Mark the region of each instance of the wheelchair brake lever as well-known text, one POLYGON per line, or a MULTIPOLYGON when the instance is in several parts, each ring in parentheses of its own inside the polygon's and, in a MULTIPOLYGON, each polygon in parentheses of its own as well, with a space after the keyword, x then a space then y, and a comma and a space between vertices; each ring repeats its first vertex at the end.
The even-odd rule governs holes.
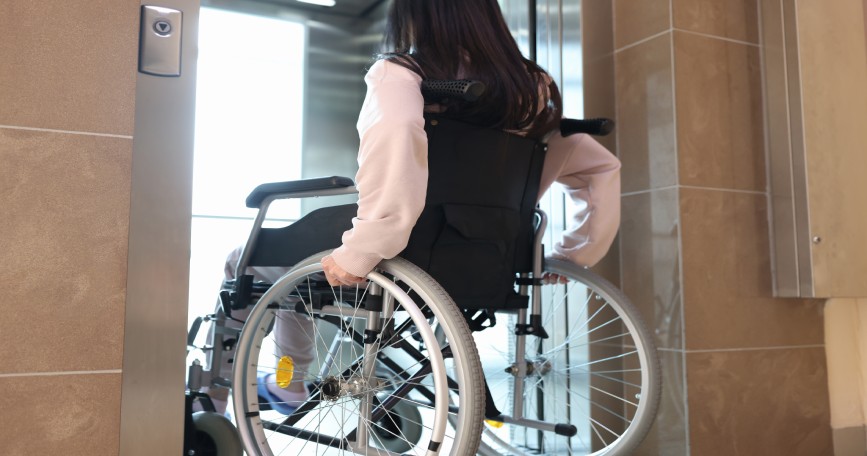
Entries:
POLYGON ((198 332, 200 328, 203 321, 203 317, 197 317, 194 321, 188 333, 187 342, 187 347, 193 346, 198 332))
POLYGON ((233 309, 232 300, 232 293, 227 290, 223 290, 219 293, 221 306, 223 312, 228 318, 232 318, 232 307, 233 309))

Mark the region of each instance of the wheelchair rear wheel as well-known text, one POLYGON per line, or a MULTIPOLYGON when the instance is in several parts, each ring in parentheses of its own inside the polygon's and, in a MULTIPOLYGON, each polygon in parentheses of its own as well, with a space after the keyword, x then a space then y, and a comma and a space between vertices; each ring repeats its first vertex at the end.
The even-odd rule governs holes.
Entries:
POLYGON ((449 297, 428 275, 402 258, 382 262, 366 284, 354 287, 330 287, 325 280, 317 261, 328 252, 306 259, 275 283, 260 299, 249 315, 237 345, 233 381, 233 399, 236 419, 246 451, 249 455, 312 454, 320 455, 367 454, 437 454, 462 456, 476 453, 483 423, 484 395, 481 366, 466 321, 449 297), (273 330, 275 320, 289 316, 304 320, 302 332, 312 349, 312 362, 305 368, 295 369, 291 362, 293 347, 280 347, 273 330), (259 384, 266 379, 287 383, 304 381, 311 394, 292 411, 263 399, 259 384), (443 328, 445 338, 433 336, 432 325, 443 328))
POLYGON ((514 333, 515 315, 501 315, 499 325, 475 335, 486 376, 496 406, 506 415, 549 423, 574 426, 575 435, 569 436, 518 423, 489 423, 485 428, 479 453, 486 456, 513 455, 630 455, 647 434, 657 410, 661 389, 659 362, 651 335, 634 306, 617 288, 591 271, 563 261, 547 259, 544 268, 546 273, 556 274, 569 282, 540 285, 543 308, 543 327, 550 337, 525 336, 523 344, 525 351, 525 377, 519 380, 515 356, 520 340, 514 333))

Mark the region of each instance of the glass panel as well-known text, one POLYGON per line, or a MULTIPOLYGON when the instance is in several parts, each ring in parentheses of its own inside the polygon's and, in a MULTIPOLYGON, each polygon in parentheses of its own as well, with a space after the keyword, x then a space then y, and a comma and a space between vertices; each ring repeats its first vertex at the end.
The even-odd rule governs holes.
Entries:
MULTIPOLYGON (((248 236, 256 210, 245 208, 245 200, 250 191, 261 183, 301 179, 304 84, 305 26, 301 23, 211 8, 202 8, 200 16, 191 261, 189 320, 213 312, 223 275, 224 262, 231 250, 243 244, 248 236)), ((276 202, 269 213, 271 219, 291 220, 299 217, 299 203, 294 200, 276 202)))
MULTIPOLYGON (((198 66, 193 215, 251 216, 251 212, 242 205, 248 193, 257 185, 264 182, 294 180, 301 177, 301 145, 303 121, 305 26, 299 23, 209 8, 201 8, 198 66)), ((280 210, 275 216, 282 218, 296 218, 298 213, 297 204, 280 210)))
MULTIPOLYGON (((190 319, 213 311, 223 273, 224 260, 231 250, 245 242, 257 210, 244 207, 247 195, 259 184, 333 175, 355 176, 358 139, 355 124, 365 94, 364 71, 370 64, 381 35, 386 3, 373 9, 341 3, 327 10, 246 0, 203 0, 200 22, 193 216, 193 242, 191 255, 190 319)), ((283 226, 318 206, 354 202, 355 196, 274 201, 264 227, 283 226)))

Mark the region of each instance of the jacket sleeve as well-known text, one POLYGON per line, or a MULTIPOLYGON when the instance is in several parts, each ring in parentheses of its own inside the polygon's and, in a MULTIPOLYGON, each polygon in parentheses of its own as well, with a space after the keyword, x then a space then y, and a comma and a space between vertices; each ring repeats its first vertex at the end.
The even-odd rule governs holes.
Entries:
POLYGON ((333 252, 332 257, 341 268, 357 276, 366 276, 382 259, 393 258, 405 248, 412 230, 424 207, 428 177, 427 142, 423 119, 424 102, 420 91, 421 77, 411 71, 391 62, 380 60, 373 65, 366 76, 367 92, 357 125, 360 137, 356 183, 359 193, 357 216, 352 220, 353 228, 343 234, 341 246, 333 252))
POLYGON ((563 137, 558 133, 550 139, 542 177, 541 188, 542 193, 555 181, 563 185, 565 191, 574 204, 571 216, 571 225, 563 235, 562 240, 555 244, 552 255, 567 260, 582 266, 593 266, 607 253, 614 240, 620 223, 620 160, 589 135, 580 134, 563 137))

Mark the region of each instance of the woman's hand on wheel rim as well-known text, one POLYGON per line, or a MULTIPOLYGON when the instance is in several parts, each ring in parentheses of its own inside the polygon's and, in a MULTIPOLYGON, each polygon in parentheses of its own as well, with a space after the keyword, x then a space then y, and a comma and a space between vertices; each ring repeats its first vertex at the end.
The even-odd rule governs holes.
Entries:
POLYGON ((363 277, 356 276, 346 271, 338 265, 329 254, 321 259, 321 264, 327 280, 331 286, 339 286, 343 285, 350 286, 357 285, 366 281, 367 280, 363 277))
POLYGON ((544 273, 542 280, 542 284, 564 284, 568 283, 568 278, 557 274, 551 273, 544 273))

